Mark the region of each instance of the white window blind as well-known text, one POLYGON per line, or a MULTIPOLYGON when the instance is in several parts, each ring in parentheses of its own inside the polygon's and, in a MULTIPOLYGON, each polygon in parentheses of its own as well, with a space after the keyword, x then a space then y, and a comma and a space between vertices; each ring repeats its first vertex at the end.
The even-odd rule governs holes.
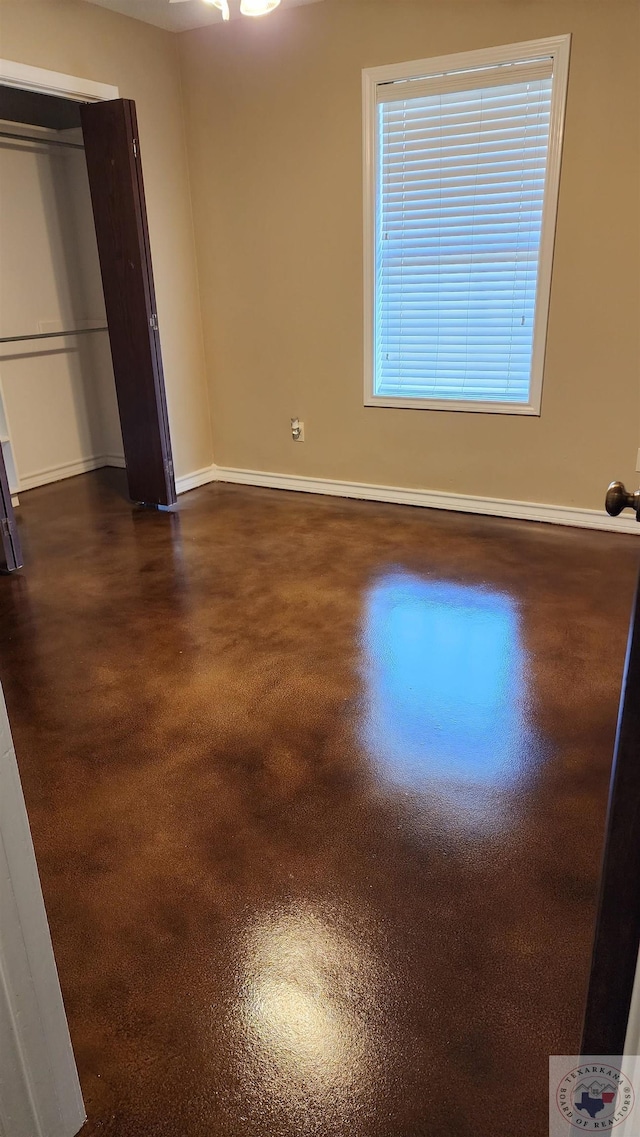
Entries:
POLYGON ((548 295, 537 323, 545 196, 548 191, 554 74, 551 55, 375 84, 374 196, 373 321, 372 398, 411 406, 411 400, 441 404, 483 404, 482 409, 531 409, 534 359, 542 366, 548 295))

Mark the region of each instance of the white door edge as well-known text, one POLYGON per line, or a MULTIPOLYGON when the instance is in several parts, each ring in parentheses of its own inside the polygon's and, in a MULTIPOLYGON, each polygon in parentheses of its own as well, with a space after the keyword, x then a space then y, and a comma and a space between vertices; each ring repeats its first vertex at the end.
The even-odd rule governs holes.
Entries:
POLYGON ((0 1132, 9 1137, 75 1137, 86 1116, 55 962, 22 790, 3 696, 0 691, 0 1132))

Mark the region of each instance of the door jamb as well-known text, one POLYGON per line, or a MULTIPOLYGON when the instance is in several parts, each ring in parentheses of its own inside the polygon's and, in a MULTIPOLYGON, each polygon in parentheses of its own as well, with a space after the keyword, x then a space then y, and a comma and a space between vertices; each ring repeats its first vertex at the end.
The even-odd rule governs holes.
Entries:
POLYGON ((86 1116, 52 948, 16 759, 2 692, 0 687, 0 1051, 3 1063, 0 1072, 0 1131, 19 1137, 71 1137, 78 1132, 86 1116))
POLYGON ((119 88, 115 86, 28 65, 5 59, 0 57, 0 84, 77 101, 85 101, 92 102, 119 98, 119 88))

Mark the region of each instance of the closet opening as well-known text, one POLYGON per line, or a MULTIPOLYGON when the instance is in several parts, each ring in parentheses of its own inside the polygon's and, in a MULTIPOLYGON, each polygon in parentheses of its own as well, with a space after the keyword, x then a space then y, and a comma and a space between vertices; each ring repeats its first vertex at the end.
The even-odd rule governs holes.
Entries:
POLYGON ((17 517, 21 492, 94 469, 111 466, 126 468, 130 500, 160 509, 172 506, 176 497, 135 105, 128 99, 87 102, 0 83, 0 490, 1 568, 8 572, 22 565, 17 517))

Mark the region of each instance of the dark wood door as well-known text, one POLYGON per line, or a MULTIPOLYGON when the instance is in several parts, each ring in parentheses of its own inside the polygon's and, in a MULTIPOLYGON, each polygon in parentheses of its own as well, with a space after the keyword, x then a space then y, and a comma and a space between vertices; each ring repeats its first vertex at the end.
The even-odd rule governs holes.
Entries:
POLYGON ((0 528, 2 539, 0 550, 0 572, 13 572, 23 565, 21 548, 8 480, 3 452, 0 445, 0 528))
MULTIPOLYGON (((623 1051, 640 945, 640 591, 637 589, 632 611, 629 639, 623 680, 612 774, 601 879, 599 905, 581 1051, 582 1055, 622 1055, 623 1051)), ((640 495, 635 499, 618 483, 612 483, 607 498, 607 509, 614 517, 626 506, 640 510, 640 495)))
POLYGON ((130 100, 121 99, 82 105, 81 116, 115 379, 130 495, 132 500, 150 505, 167 506, 175 504, 176 496, 152 268, 135 104, 130 100))

